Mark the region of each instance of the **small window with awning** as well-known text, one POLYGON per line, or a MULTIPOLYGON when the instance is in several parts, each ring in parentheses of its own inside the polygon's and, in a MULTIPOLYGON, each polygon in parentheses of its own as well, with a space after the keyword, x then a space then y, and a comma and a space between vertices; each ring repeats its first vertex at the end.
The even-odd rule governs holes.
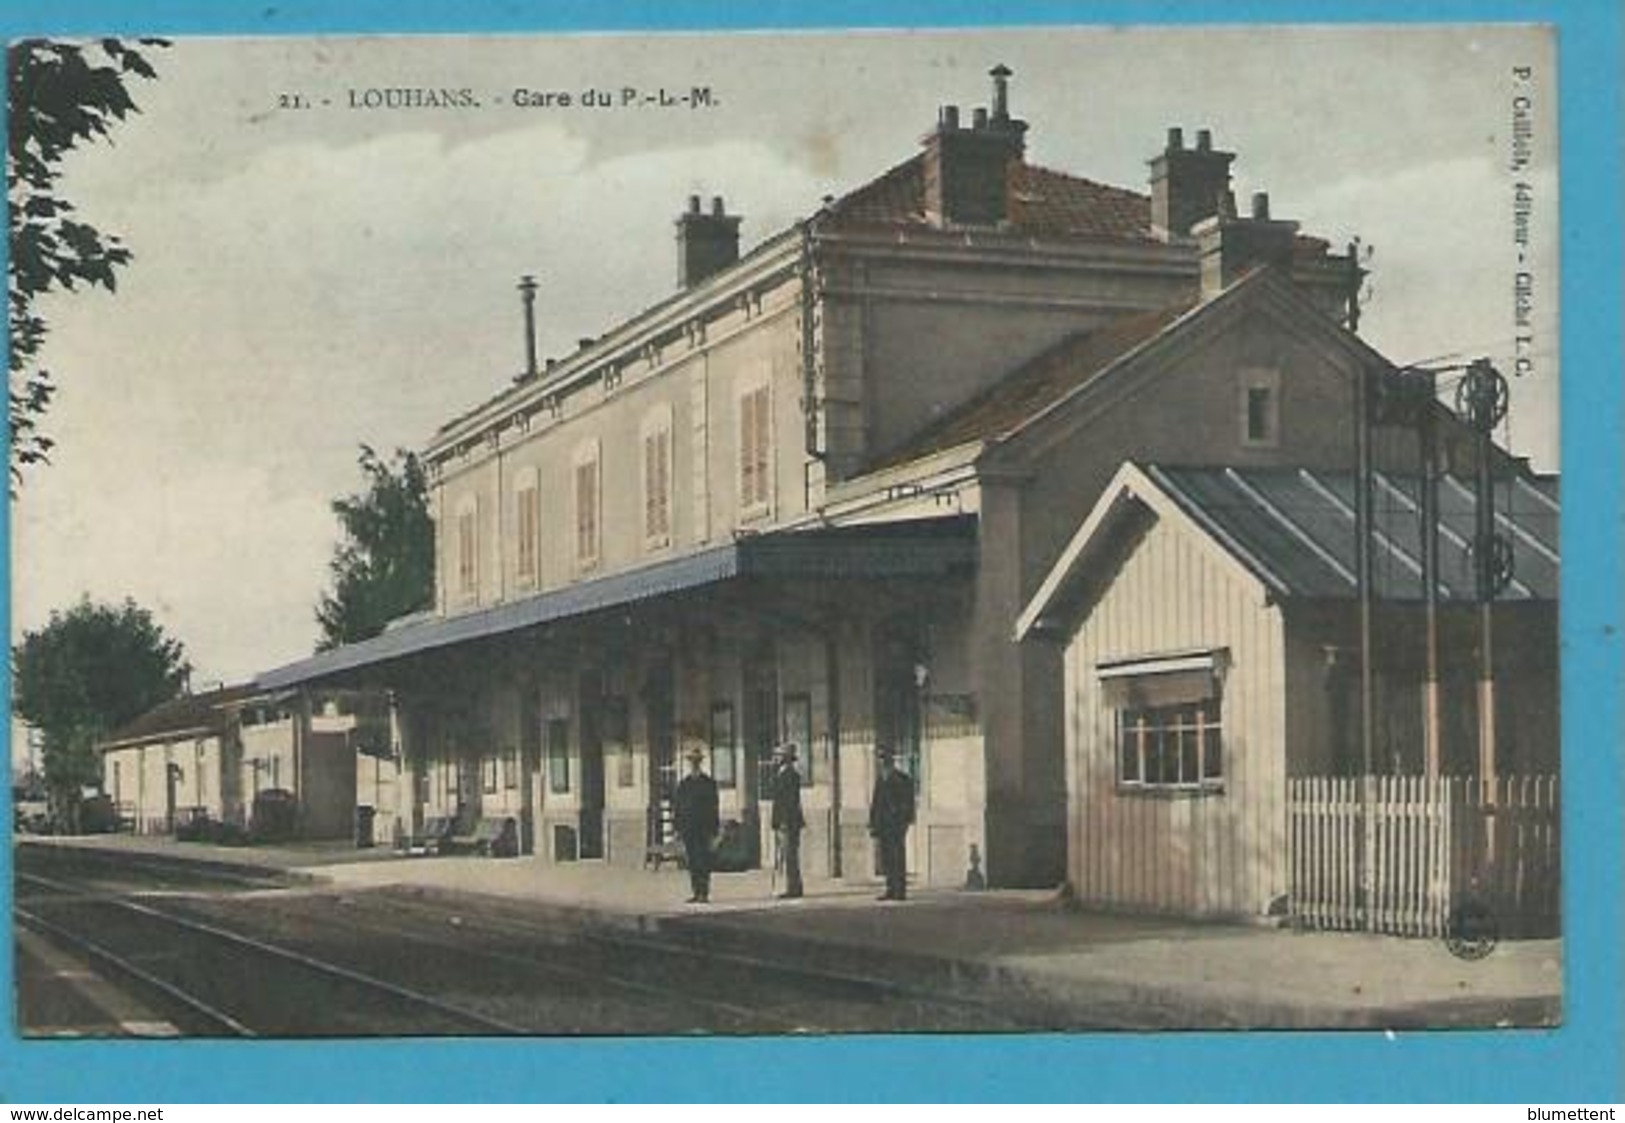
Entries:
POLYGON ((1228 652, 1219 649, 1117 660, 1096 666, 1106 704, 1115 710, 1118 739, 1118 780, 1124 788, 1156 790, 1222 789, 1224 774, 1221 693, 1228 652))

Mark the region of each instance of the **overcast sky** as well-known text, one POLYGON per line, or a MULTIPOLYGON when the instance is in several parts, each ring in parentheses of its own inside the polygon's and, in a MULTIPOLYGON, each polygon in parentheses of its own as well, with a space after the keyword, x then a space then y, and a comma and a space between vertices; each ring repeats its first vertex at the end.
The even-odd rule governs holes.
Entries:
POLYGON ((1557 469, 1557 207, 1554 55, 1548 35, 1532 28, 1245 29, 545 38, 187 39, 154 56, 160 79, 133 90, 143 113, 71 159, 64 187, 89 222, 121 235, 136 255, 113 296, 83 292, 44 303, 52 330, 44 358, 62 387, 43 427, 58 443, 53 465, 31 472, 13 511, 14 634, 79 598, 136 598, 188 647, 200 680, 237 680, 309 653, 317 636, 312 614, 337 534, 328 501, 358 486, 357 445, 420 447, 438 424, 494 393, 523 365, 517 276, 538 274, 541 354, 562 355, 674 287, 673 219, 689 193, 725 194, 750 245, 912 154, 941 103, 986 104, 989 65, 1013 67, 1012 111, 1030 122, 1030 160, 1140 191, 1169 125, 1213 129, 1217 146, 1236 152, 1237 198, 1268 189, 1274 212, 1340 244, 1356 235, 1376 250, 1362 334, 1395 362, 1488 355, 1511 372, 1514 324, 1512 121, 1514 97, 1532 96, 1534 203, 1530 271, 1535 275, 1534 372, 1515 384, 1509 441, 1543 469, 1557 469), (717 104, 708 109, 515 108, 511 92, 664 87, 710 86, 717 104), (469 87, 480 109, 351 110, 351 90, 469 87), (278 109, 279 95, 301 95, 311 109, 278 109))

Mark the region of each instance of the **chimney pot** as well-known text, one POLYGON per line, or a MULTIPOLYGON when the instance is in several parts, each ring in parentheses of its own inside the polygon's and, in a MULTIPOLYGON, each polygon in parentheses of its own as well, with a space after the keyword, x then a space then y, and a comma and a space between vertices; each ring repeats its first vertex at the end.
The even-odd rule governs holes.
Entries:
POLYGON ((1259 192, 1253 196, 1250 220, 1237 221, 1222 214, 1199 223, 1193 231, 1198 243, 1201 277, 1200 286, 1203 299, 1214 297, 1249 270, 1268 265, 1290 272, 1298 224, 1294 222, 1270 219, 1267 194, 1259 192))
POLYGON ((676 219, 676 235, 678 255, 678 287, 683 290, 694 286, 713 274, 732 265, 738 260, 740 216, 726 214, 724 199, 721 195, 712 196, 709 213, 702 211, 700 195, 689 195, 687 211, 676 219))
POLYGON ((938 127, 922 139, 926 149, 923 165, 924 210, 934 224, 945 226, 997 226, 1010 220, 1009 180, 1011 167, 1023 160, 1027 122, 999 115, 999 107, 1009 108, 1006 100, 1001 103, 1001 85, 1008 76, 1008 69, 1001 66, 990 71, 995 81, 995 108, 973 107, 970 128, 962 128, 958 105, 943 105, 938 127))
POLYGON ((993 80, 992 116, 994 120, 1003 122, 1008 119, 1008 80, 1013 72, 1002 63, 993 67, 989 72, 993 80))
POLYGON ((1151 159, 1151 225, 1160 236, 1176 239, 1188 236, 1199 222, 1221 212, 1223 199, 1230 186, 1230 167, 1235 154, 1213 149, 1210 130, 1199 130, 1197 147, 1185 148, 1182 127, 1169 127, 1166 149, 1151 159))
POLYGON ((537 375, 537 361, 535 315, 535 299, 538 286, 534 275, 526 274, 521 277, 518 288, 521 295, 524 324, 524 340, 526 359, 525 376, 533 378, 537 375))

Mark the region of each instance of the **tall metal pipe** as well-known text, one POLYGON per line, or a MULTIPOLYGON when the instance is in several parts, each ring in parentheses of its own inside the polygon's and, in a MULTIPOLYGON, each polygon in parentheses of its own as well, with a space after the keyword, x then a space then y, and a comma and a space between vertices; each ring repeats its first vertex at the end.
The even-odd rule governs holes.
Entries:
POLYGON ((525 351, 526 356, 525 377, 536 378, 538 371, 535 318, 535 299, 538 286, 535 277, 530 274, 524 274, 518 285, 518 289, 521 294, 524 315, 525 351))

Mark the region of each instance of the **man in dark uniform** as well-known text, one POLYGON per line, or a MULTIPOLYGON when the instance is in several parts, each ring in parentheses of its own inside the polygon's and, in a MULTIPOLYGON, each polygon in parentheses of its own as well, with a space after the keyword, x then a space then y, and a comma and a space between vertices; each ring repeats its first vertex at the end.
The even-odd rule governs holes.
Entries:
POLYGON ((692 892, 689 903, 705 903, 709 898, 713 843, 719 831, 719 801, 717 783, 702 770, 705 750, 695 745, 685 754, 690 763, 690 772, 678 785, 674 798, 675 828, 684 845, 692 892))
POLYGON ((871 800, 869 822, 870 833, 878 842, 881 867, 887 887, 880 900, 902 901, 906 896, 906 835, 915 818, 915 796, 913 779, 897 768, 894 752, 883 747, 877 751, 879 768, 871 800))
POLYGON ((800 836, 805 823, 801 803, 801 779, 796 767, 797 746, 792 742, 779 746, 775 751, 777 766, 772 782, 771 795, 772 803, 771 826, 774 831, 778 857, 785 874, 785 891, 778 895, 785 899, 802 898, 804 890, 799 859, 800 836))

